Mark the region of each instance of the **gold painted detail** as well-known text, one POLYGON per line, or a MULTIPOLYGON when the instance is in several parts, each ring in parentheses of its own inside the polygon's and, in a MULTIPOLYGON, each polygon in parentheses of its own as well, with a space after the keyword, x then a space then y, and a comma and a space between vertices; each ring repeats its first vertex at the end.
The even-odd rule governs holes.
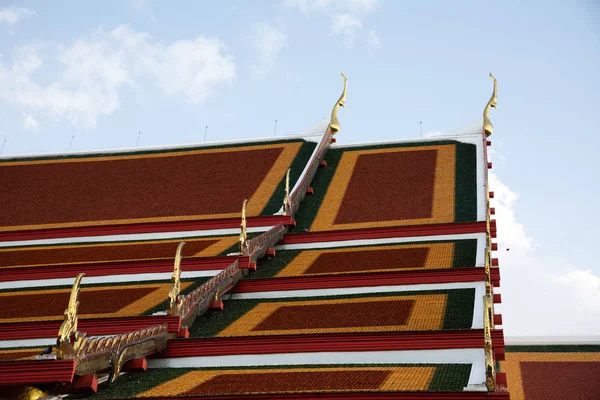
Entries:
POLYGON ((489 112, 491 107, 496 108, 497 104, 497 82, 491 72, 489 75, 492 80, 494 84, 493 92, 483 112, 483 126, 486 136, 490 136, 493 132, 493 126, 489 118, 489 112))
POLYGON ((288 169, 286 175, 285 193, 283 203, 283 215, 292 215, 290 208, 289 200, 290 184, 290 173, 291 169, 288 169))
POLYGON ((246 209, 247 199, 245 199, 243 203, 241 217, 241 229, 239 241, 240 245, 240 253, 243 254, 244 252, 244 248, 246 247, 247 235, 246 209))
POLYGON ((340 106, 343 107, 345 106, 347 89, 347 79, 342 71, 341 75, 344 81, 344 88, 342 93, 332 110, 330 123, 330 127, 333 134, 335 134, 340 130, 340 126, 337 114, 340 106))
POLYGON ((71 344, 71 339, 74 339, 76 344, 80 338, 77 333, 79 298, 80 287, 81 281, 85 273, 79 273, 75 279, 70 296, 68 305, 64 312, 64 320, 59 329, 57 341, 57 357, 62 358, 63 349, 71 344))
POLYGON ((76 360, 75 374, 80 376, 92 374, 108 369, 113 369, 109 380, 113 381, 119 374, 124 364, 130 360, 146 356, 166 348, 168 337, 167 324, 156 325, 119 335, 107 337, 89 337, 84 333, 77 330, 80 286, 84 273, 80 273, 76 278, 73 286, 68 306, 64 314, 64 320, 59 330, 56 349, 57 359, 69 359, 76 360))
POLYGON ((182 249, 186 242, 181 242, 178 246, 176 252, 174 264, 174 269, 171 281, 172 281, 172 285, 169 294, 169 306, 168 315, 174 315, 173 311, 176 306, 178 297, 180 293, 181 289, 181 280, 180 282, 181 271, 182 249))
POLYGON ((486 384, 488 391, 496 391, 496 381, 495 368, 493 356, 493 348, 492 344, 491 331, 493 328, 493 301, 491 295, 487 295, 483 297, 484 305, 484 333, 485 357, 486 379, 486 384))
POLYGON ((23 390, 19 396, 16 398, 19 400, 37 400, 49 396, 49 394, 35 387, 31 386, 24 386, 23 390))

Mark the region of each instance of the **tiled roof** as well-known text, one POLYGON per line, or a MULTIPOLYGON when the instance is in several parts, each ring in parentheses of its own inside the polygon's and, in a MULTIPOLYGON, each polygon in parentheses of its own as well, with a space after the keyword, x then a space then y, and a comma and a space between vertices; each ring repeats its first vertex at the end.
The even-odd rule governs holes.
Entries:
POLYGON ((352 273, 362 273, 418 270, 474 267, 476 263, 477 240, 473 239, 466 240, 372 245, 368 246, 353 246, 299 250, 282 250, 278 252, 277 257, 259 261, 259 267, 256 273, 249 275, 248 279, 291 276, 307 276, 352 273))
POLYGON ((392 391, 461 390, 467 383, 471 365, 465 364, 435 364, 407 365, 398 364, 394 365, 362 365, 354 366, 342 365, 325 367, 308 365, 300 366, 288 366, 284 365, 275 367, 189 369, 185 368, 153 370, 143 374, 133 374, 123 379, 116 390, 109 389, 94 396, 89 399, 165 396, 187 396, 191 395, 294 392, 319 392, 338 391, 355 392, 392 391))
MULTIPOLYGON (((0 268, 36 266, 44 266, 50 268, 55 265, 59 265, 123 261, 151 260, 166 259, 172 260, 177 246, 181 239, 164 239, 158 240, 94 243, 59 244, 35 246, 5 247, 0 249, 0 268)), ((217 237, 185 238, 186 245, 182 252, 185 257, 204 257, 215 256, 227 251, 232 246, 238 242, 238 236, 222 236, 217 237)))
MULTIPOLYGON (((81 290, 80 297, 79 314, 81 318, 127 317, 147 314, 157 308, 167 309, 165 305, 170 287, 170 283, 155 283, 91 286, 84 286, 81 290)), ((0 323, 45 321, 62 320, 64 311, 68 304, 71 288, 42 288, 22 290, 10 290, 0 291, 0 323)), ((195 282, 182 282, 182 289, 190 289, 204 280, 196 278, 195 282)))
POLYGON ((0 216, 0 230, 13 230, 168 221, 194 220, 239 217, 243 199, 248 199, 247 216, 275 213, 280 208, 283 197, 283 182, 287 168, 294 167, 296 179, 315 145, 297 139, 256 145, 242 145, 214 148, 183 149, 160 152, 43 158, 4 160, 0 162, 0 186, 14 188, 0 197, 0 209, 5 210, 0 216), (276 210, 269 200, 278 191, 276 210))
POLYGON ((472 325, 475 298, 473 289, 456 289, 447 291, 421 292, 380 293, 318 297, 267 299, 249 299, 224 301, 227 312, 205 315, 202 324, 197 324, 190 329, 191 337, 231 336, 293 334, 347 332, 369 332, 453 329, 470 329, 472 325))
POLYGON ((507 373, 508 389, 513 400, 560 400, 564 399, 577 400, 594 400, 600 398, 600 345, 530 345, 526 346, 506 346, 506 359, 500 363, 502 370, 507 373))
POLYGON ((450 141, 435 141, 437 142, 397 144, 380 146, 333 148, 327 152, 328 168, 318 172, 314 180, 315 196, 306 200, 297 217, 298 228, 313 231, 342 230, 349 229, 473 221, 477 218, 476 170, 475 145, 450 141), (377 193, 377 198, 374 202, 373 193, 377 193))

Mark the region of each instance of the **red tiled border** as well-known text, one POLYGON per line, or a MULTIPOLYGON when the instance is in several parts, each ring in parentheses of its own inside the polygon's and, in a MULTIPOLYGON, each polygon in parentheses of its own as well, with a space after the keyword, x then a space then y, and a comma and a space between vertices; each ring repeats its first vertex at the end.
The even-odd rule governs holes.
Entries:
MULTIPOLYGON (((142 261, 112 262, 105 263, 77 264, 46 267, 47 266, 4 268, 0 268, 0 282, 65 278, 74 278, 78 273, 85 272, 87 277, 100 276, 120 275, 124 273, 132 274, 173 272, 173 260, 144 260, 142 261)), ((183 259, 181 265, 182 271, 188 272, 192 271, 215 270, 224 269, 237 258, 230 256, 216 256, 214 257, 189 257, 183 259)), ((240 268, 247 268, 250 262, 248 257, 237 257, 240 263, 240 268)))
MULTIPOLYGON (((97 236, 131 234, 197 231, 221 229, 238 229, 240 225, 240 218, 224 218, 220 219, 189 221, 160 222, 129 224, 124 224, 97 226, 70 228, 41 229, 22 231, 10 231, 0 232, 0 242, 27 240, 32 240, 97 236)), ((289 225, 293 224, 293 219, 289 216, 273 215, 275 216, 269 216, 247 217, 247 227, 265 227, 274 226, 281 222, 289 225)))
MULTIPOLYGON (((154 355, 153 358, 169 358, 211 356, 253 354, 270 354, 333 351, 337 352, 362 351, 421 350, 441 349, 484 348, 484 335, 481 329, 472 330, 404 332, 350 333, 291 335, 252 336, 240 337, 224 337, 176 340, 171 340, 166 350, 159 354, 154 355)), ((492 331, 493 342, 496 349, 504 349, 504 338, 502 330, 498 329, 492 331)))
MULTIPOLYGON (((240 281, 232 291, 232 293, 244 293, 293 290, 339 288, 364 287, 391 285, 429 284, 442 283, 467 282, 485 281, 485 272, 483 268, 454 268, 452 269, 431 270, 425 272, 417 271, 383 272, 360 274, 352 274, 321 276, 282 277, 246 280, 240 281)), ((492 283, 495 287, 499 287, 500 277, 499 268, 491 268, 492 283)))
POLYGON ((386 228, 374 228, 316 232, 293 233, 286 235, 279 245, 322 242, 355 240, 364 239, 374 239, 428 236, 486 232, 486 221, 479 222, 423 225, 390 227, 386 228))

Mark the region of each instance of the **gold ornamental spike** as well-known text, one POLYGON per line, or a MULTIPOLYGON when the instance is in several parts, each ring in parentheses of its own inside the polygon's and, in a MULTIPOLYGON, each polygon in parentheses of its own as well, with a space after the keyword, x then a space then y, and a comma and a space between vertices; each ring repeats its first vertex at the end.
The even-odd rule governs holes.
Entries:
POLYGON ((487 138, 493 133, 493 126, 489 118, 489 112, 491 107, 496 108, 497 104, 497 81, 490 71, 489 77, 493 80, 494 84, 493 92, 483 112, 483 127, 487 138))
POLYGON ((244 254, 243 253, 243 249, 245 245, 247 238, 247 233, 246 212, 246 205, 248 200, 246 198, 243 203, 242 209, 241 222, 241 231, 239 240, 240 244, 240 253, 244 254))
POLYGON ((342 71, 341 75, 344 80, 344 88, 342 94, 333 108, 331 115, 330 126, 332 133, 335 134, 340 130, 340 126, 337 114, 339 107, 344 107, 346 101, 347 83, 347 79, 342 71))
POLYGON ((57 358, 62 358, 62 349, 64 345, 70 343, 70 339, 77 331, 79 298, 80 284, 85 273, 79 273, 75 279, 72 289, 68 305, 64 312, 64 319, 58 333, 57 344, 57 358))
POLYGON ((183 246, 187 243, 183 242, 180 242, 177 248, 175 257, 171 288, 169 294, 169 304, 168 315, 176 315, 177 299, 180 293, 181 287, 180 279, 181 273, 181 268, 182 252, 183 246))
POLYGON ((290 188, 290 173, 291 169, 288 169, 287 172, 286 177, 285 194, 283 202, 283 214, 286 215, 290 215, 290 210, 287 208, 289 207, 288 203, 290 188))

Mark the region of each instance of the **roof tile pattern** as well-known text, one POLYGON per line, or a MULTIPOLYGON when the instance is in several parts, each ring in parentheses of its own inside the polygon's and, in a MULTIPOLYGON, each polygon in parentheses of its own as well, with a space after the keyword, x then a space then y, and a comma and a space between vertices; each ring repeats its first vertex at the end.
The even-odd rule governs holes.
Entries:
POLYGON ((0 209, 5 210, 0 217, 1 230, 10 230, 167 221, 237 217, 244 199, 249 198, 247 210, 249 217, 260 214, 293 161, 302 144, 301 140, 282 143, 235 147, 194 149, 122 155, 75 157, 0 162, 0 186, 15 189, 6 192, 0 199, 0 209))
POLYGON ((381 293, 308 298, 254 299, 230 300, 225 302, 225 313, 206 315, 202 325, 194 325, 190 331, 192 337, 229 336, 248 336, 309 334, 326 333, 413 331, 451 329, 470 329, 472 324, 474 301, 474 289, 453 289, 448 291, 381 293))
POLYGON ((577 346, 549 346, 517 346, 507 347, 506 360, 501 363, 501 368, 507 373, 508 389, 513 400, 558 400, 562 399, 585 400, 594 400, 600 398, 600 379, 600 345, 590 351, 583 350, 577 346))
MULTIPOLYGON (((0 267, 48 266, 81 263, 92 263, 118 261, 151 260, 158 259, 173 259, 177 247, 181 239, 160 240, 81 244, 33 246, 14 248, 0 248, 0 267)), ((235 244, 238 240, 237 236, 229 236, 225 237, 210 237, 194 239, 185 239, 186 244, 182 253, 184 257, 196 256, 216 256, 235 244)))
MULTIPOLYGON (((95 318, 140 315, 167 300, 170 283, 154 283, 150 284, 86 287, 81 288, 80 297, 79 314, 80 318, 95 318)), ((0 292, 0 322, 17 322, 58 320, 62 319, 64 311, 68 304, 71 288, 0 292)), ((190 286, 191 282, 182 282, 182 289, 190 286)))

